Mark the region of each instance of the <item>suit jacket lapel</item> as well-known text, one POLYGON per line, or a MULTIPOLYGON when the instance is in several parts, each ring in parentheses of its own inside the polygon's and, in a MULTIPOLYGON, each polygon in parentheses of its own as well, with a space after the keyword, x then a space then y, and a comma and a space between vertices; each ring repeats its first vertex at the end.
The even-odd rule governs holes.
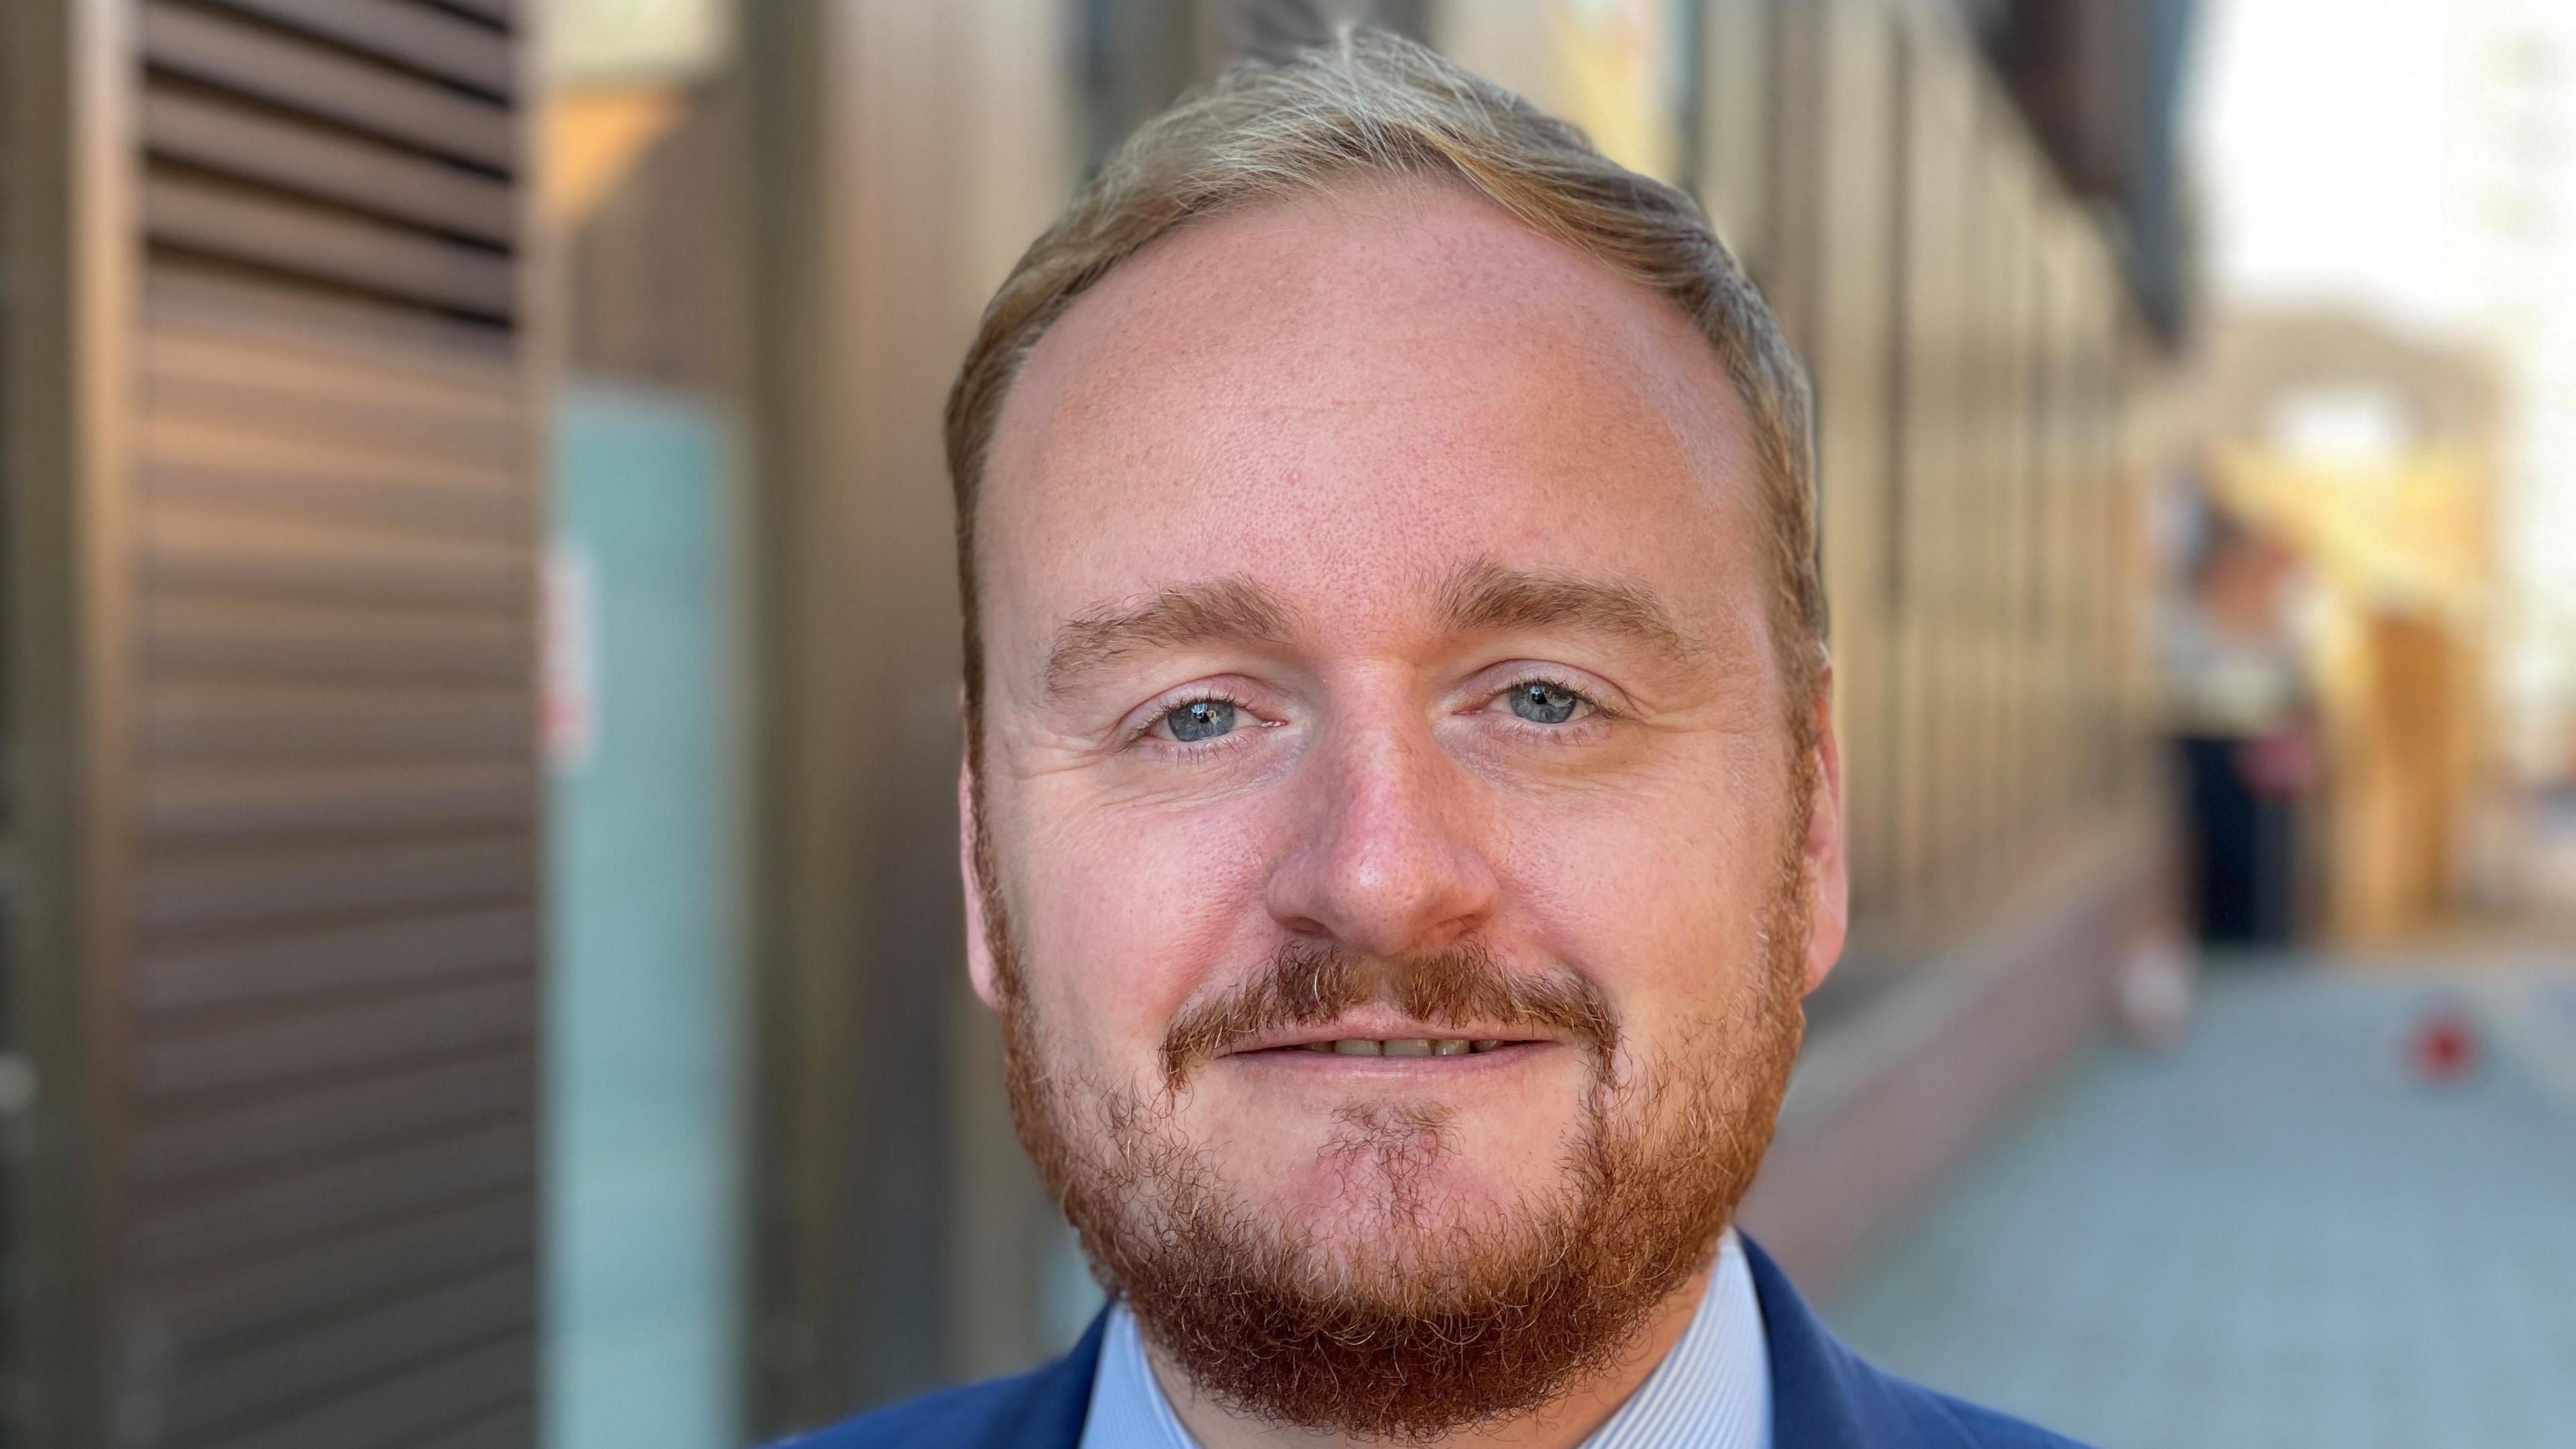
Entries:
POLYGON ((1871 1444, 1897 1442, 1887 1431, 1903 1429, 1901 1423, 1889 1423, 1877 1374, 1823 1328, 1778 1266, 1748 1238, 1743 1243, 1760 1306, 1769 1360, 1773 1422, 1772 1449, 1864 1449, 1871 1444))
POLYGON ((1103 1308, 1068 1354, 1028 1376, 1007 1412, 996 1414, 988 1423, 988 1431, 976 1444, 975 1449, 1078 1449, 1090 1405, 1108 1314, 1103 1308))

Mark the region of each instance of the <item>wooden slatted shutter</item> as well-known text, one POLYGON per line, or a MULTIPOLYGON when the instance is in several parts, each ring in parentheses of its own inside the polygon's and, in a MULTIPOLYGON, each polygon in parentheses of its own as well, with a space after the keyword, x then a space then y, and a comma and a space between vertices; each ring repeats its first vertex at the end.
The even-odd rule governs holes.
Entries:
POLYGON ((184 1449, 336 1449, 525 1444, 533 1435, 536 1024, 535 489, 520 310, 521 42, 511 0, 34 0, 58 8, 67 61, 68 215, 107 223, 116 253, 67 255, 72 386, 112 391, 72 414, 71 466, 12 472, 12 569, 45 572, 38 551, 61 551, 67 663, 13 671, 13 727, 62 744, 70 789, 33 791, 24 888, 43 926, 17 961, 59 1039, 36 1047, 49 1104, 28 1170, 81 1174, 78 1212, 37 1204, 16 1249, 45 1253, 47 1224, 84 1237, 59 1259, 81 1270, 27 1298, 24 1331, 84 1334, 23 1397, 34 1442, 184 1449), (73 846, 40 860, 43 830, 73 846))

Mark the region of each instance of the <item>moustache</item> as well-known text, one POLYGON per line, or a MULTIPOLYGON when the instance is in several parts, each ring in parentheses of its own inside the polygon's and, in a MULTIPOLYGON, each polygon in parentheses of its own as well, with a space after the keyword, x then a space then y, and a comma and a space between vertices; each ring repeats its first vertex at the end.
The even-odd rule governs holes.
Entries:
POLYGON ((1484 947, 1468 944, 1395 958, 1366 955, 1328 943, 1298 942, 1283 947, 1259 973, 1210 1000, 1185 1006, 1166 1032, 1160 1055, 1167 1085, 1176 1091, 1199 1066, 1253 1037, 1280 1029, 1325 1024, 1357 1008, 1384 1000, 1426 1024, 1463 1027, 1475 1024, 1567 1034, 1590 1051, 1598 1070, 1606 1070, 1618 1043, 1618 1023, 1606 997, 1593 980, 1571 970, 1520 974, 1503 968, 1484 947))

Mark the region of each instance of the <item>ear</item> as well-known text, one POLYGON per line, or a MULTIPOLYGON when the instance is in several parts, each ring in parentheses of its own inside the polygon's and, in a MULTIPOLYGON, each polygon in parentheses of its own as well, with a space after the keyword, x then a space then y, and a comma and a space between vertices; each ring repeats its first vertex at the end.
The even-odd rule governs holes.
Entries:
POLYGON ((1815 750, 1814 795, 1809 804, 1804 860, 1811 893, 1805 991, 1812 992, 1822 983, 1839 958, 1848 930, 1848 877, 1839 750, 1833 727, 1831 662, 1828 657, 1820 673, 1811 706, 1815 750))
POLYGON ((995 969, 983 906, 983 891, 975 851, 974 782, 971 761, 961 758, 958 782, 958 851, 964 892, 967 964, 971 984, 978 997, 989 1007, 998 1009, 995 969))

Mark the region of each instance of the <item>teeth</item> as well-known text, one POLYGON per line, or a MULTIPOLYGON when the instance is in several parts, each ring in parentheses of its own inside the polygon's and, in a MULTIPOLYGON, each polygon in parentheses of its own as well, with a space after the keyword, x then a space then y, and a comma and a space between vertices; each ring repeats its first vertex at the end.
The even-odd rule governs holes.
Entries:
POLYGON ((1491 1051, 1506 1044, 1503 1040, 1415 1039, 1343 1039, 1305 1043, 1299 1049, 1322 1054, 1401 1057, 1452 1056, 1491 1051))

